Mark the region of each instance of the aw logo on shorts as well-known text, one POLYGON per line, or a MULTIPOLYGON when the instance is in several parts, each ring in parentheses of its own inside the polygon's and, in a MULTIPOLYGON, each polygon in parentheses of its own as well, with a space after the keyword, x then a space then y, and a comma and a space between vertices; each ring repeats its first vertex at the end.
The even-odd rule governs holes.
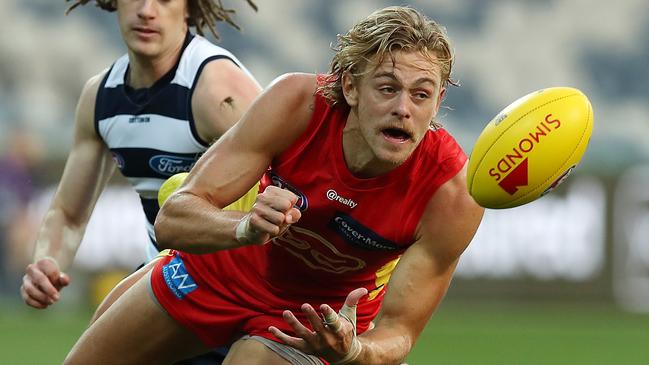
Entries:
POLYGON ((181 300, 185 296, 198 288, 198 287, 192 277, 188 274, 183 261, 179 256, 175 256, 168 264, 164 265, 162 270, 164 279, 167 285, 177 298, 181 300))

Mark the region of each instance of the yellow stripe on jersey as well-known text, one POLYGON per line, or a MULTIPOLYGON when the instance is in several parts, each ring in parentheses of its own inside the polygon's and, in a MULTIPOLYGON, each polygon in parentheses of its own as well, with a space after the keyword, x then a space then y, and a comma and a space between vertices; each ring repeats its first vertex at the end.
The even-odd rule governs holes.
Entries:
POLYGON ((387 263, 378 270, 377 269, 375 283, 376 289, 371 291, 368 296, 368 300, 372 300, 376 298, 385 288, 385 284, 387 284, 400 258, 400 256, 395 259, 387 263))

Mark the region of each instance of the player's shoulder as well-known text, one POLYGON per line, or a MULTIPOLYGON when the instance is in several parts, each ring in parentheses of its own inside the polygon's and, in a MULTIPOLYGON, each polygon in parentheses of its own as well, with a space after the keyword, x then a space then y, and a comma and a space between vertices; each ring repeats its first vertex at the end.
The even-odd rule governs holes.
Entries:
POLYGON ((81 96, 80 100, 88 99, 88 101, 92 100, 94 104, 94 99, 96 96, 99 88, 103 80, 106 76, 110 69, 107 68, 89 78, 86 82, 82 90, 81 96))
POLYGON ((273 80, 269 85, 267 89, 268 92, 294 102, 311 103, 315 94, 317 87, 317 75, 306 73, 286 73, 273 80))

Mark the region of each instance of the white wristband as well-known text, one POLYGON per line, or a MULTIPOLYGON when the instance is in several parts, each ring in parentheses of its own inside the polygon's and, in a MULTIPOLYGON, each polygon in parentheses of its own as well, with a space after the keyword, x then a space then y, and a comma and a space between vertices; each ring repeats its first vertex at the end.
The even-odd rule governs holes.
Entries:
POLYGON ((237 226, 236 225, 235 236, 236 240, 243 245, 246 245, 251 243, 249 236, 249 230, 250 214, 245 214, 239 222, 237 226))
POLYGON ((358 357, 362 350, 362 343, 358 339, 355 334, 354 334, 350 350, 343 358, 335 362, 331 362, 331 365, 345 365, 350 363, 358 357))

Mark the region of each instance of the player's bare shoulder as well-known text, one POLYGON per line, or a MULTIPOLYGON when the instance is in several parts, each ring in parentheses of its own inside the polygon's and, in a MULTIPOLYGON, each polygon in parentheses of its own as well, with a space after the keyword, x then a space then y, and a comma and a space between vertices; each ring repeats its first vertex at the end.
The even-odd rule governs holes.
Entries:
POLYGON ((471 240, 479 225, 485 208, 480 207, 470 195, 467 188, 467 166, 465 165, 459 172, 440 187, 431 198, 426 207, 418 228, 419 236, 424 238, 424 240, 434 242, 444 242, 447 243, 436 248, 444 251, 449 255, 460 255, 471 240))
POLYGON ((87 80, 81 92, 77 106, 76 115, 76 121, 77 127, 92 128, 94 129, 94 117, 97 94, 102 81, 106 75, 108 69, 103 70, 103 71, 87 80))
POLYGON ((314 74, 302 73, 287 73, 278 77, 269 84, 268 91, 279 97, 286 98, 286 102, 294 107, 306 108, 309 113, 313 110, 314 98, 318 85, 317 80, 317 76, 314 74))

